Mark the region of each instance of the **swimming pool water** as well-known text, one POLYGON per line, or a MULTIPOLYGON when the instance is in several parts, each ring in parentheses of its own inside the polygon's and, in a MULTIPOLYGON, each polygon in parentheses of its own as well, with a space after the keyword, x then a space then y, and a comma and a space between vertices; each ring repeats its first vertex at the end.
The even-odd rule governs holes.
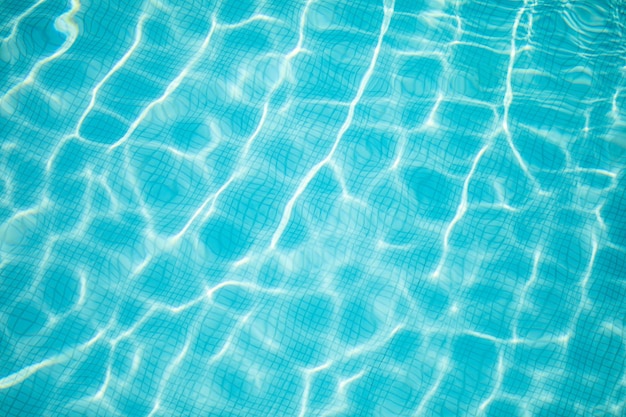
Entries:
POLYGON ((0 416, 358 416, 585 417, 626 415, 626 5, 618 0, 457 0, 0 0, 0 416))

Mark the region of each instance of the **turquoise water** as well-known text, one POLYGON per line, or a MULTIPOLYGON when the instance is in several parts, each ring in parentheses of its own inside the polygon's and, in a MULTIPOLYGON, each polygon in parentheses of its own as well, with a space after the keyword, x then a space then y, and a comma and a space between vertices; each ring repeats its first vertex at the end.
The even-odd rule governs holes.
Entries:
POLYGON ((37 0, 0 0, 0 416, 338 416, 626 417, 626 4, 619 1, 279 0, 37 0))

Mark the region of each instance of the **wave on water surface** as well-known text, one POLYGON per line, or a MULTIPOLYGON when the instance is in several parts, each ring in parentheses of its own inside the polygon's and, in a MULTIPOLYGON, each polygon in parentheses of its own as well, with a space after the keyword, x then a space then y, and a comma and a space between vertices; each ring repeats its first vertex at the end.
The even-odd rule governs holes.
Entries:
POLYGON ((626 99, 626 8, 621 1, 327 0, 0 0, 0 416, 337 416, 619 417, 626 414, 626 99))

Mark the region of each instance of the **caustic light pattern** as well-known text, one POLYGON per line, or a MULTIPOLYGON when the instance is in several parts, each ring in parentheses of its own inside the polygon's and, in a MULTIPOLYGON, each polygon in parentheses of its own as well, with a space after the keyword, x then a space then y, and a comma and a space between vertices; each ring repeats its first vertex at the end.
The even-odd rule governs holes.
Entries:
POLYGON ((0 416, 199 416, 224 417, 335 416, 602 417, 626 416, 626 5, 618 0, 142 0, 0 0, 0 416))

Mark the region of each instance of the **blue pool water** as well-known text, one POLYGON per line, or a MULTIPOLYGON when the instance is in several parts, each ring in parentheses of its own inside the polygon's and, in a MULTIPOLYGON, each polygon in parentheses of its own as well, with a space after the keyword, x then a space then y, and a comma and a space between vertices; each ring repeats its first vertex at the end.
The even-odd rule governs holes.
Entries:
POLYGON ((626 417, 626 4, 618 0, 220 0, 0 0, 0 416, 209 416, 213 417, 336 416, 626 417))

